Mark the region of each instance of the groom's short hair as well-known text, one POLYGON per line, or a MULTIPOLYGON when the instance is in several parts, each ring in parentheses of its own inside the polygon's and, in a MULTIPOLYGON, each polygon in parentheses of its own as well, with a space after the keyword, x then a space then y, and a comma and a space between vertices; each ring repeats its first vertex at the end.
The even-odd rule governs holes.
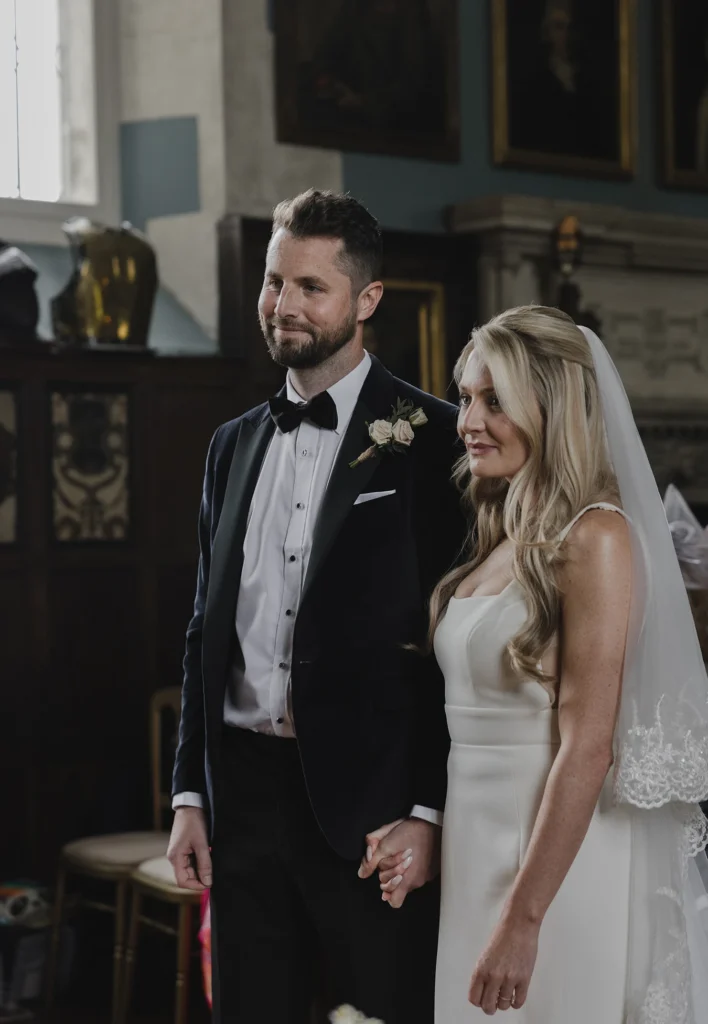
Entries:
POLYGON ((380 277, 383 251, 381 229, 377 220, 352 196, 331 191, 311 189, 278 205, 273 212, 273 233, 282 228, 297 238, 327 237, 342 240, 340 260, 342 269, 352 279, 352 288, 357 294, 367 285, 380 277))

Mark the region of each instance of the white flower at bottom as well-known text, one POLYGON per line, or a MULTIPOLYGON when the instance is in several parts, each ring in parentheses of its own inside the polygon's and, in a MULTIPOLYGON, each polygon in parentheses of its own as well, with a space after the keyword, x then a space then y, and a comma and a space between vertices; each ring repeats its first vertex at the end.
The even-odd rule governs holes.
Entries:
POLYGON ((407 420, 400 419, 393 424, 392 434, 394 440, 398 443, 405 445, 410 445, 415 436, 413 428, 407 420))
POLYGON ((393 436, 393 428, 390 422, 386 420, 379 419, 372 422, 369 428, 369 434, 374 443, 378 445, 384 444, 391 441, 393 436))
POLYGON ((330 1021, 334 1024, 383 1024, 382 1021, 367 1018, 362 1014, 350 1006, 346 1005, 338 1008, 330 1015, 330 1021))

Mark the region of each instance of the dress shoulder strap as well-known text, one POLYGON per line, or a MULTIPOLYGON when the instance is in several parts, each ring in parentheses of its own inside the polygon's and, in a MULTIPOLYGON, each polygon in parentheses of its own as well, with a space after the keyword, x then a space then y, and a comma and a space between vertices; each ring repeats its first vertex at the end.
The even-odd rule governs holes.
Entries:
POLYGON ((626 519, 628 518, 623 510, 613 504, 605 502, 597 502, 587 506, 579 511, 560 533, 559 540, 564 541, 569 532, 581 517, 588 511, 592 509, 599 509, 609 511, 613 511, 621 515, 626 519))

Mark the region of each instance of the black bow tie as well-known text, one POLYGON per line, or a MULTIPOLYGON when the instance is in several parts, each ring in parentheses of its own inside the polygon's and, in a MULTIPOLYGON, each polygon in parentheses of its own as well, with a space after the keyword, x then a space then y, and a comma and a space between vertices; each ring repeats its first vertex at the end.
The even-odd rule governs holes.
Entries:
POLYGON ((323 429, 336 430, 338 423, 338 418, 336 405, 329 392, 325 391, 320 393, 306 403, 296 404, 279 395, 269 399, 270 413, 276 425, 284 434, 298 428, 304 418, 323 429))

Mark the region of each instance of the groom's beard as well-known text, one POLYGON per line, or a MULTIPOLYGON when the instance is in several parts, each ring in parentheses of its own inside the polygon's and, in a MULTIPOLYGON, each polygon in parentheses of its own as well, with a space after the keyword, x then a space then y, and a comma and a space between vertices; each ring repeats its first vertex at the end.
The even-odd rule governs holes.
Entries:
POLYGON ((353 306, 350 315, 337 326, 326 331, 319 331, 311 326, 288 320, 279 321, 275 316, 267 320, 259 315, 260 324, 270 356, 280 366, 295 369, 310 369, 320 365, 349 343, 355 335, 357 324, 357 309, 353 306), (297 338, 277 338, 274 331, 278 327, 297 329, 307 335, 307 339, 297 338))

